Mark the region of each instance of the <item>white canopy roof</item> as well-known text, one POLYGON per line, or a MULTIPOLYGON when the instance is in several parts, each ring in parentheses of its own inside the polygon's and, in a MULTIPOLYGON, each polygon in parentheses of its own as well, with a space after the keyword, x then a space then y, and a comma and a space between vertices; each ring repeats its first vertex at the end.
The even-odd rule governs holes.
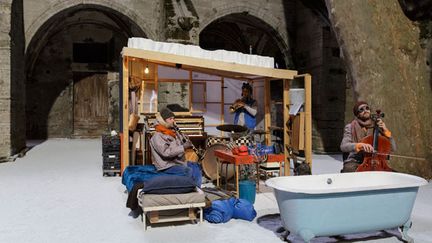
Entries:
POLYGON ((274 68, 274 58, 255 55, 244 54, 239 52, 234 51, 218 50, 211 51, 205 50, 199 47, 199 46, 174 43, 159 42, 144 38, 133 37, 128 39, 128 47, 132 48, 178 55, 205 59, 246 65, 270 68, 274 68))

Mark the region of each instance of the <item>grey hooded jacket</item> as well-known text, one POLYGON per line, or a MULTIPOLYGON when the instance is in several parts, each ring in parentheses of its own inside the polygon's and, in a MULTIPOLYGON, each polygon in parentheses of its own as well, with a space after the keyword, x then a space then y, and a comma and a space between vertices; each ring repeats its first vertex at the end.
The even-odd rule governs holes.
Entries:
POLYGON ((169 135, 164 134, 160 132, 155 132, 149 142, 151 150, 152 159, 153 163, 158 170, 162 170, 167 169, 175 165, 186 165, 184 156, 185 152, 184 149, 183 144, 178 133, 177 134, 176 138, 169 135))

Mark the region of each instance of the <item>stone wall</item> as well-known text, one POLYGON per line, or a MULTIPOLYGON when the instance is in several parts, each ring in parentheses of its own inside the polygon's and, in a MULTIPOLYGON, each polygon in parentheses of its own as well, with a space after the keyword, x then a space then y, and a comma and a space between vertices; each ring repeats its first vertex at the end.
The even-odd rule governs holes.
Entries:
POLYGON ((354 95, 355 100, 368 100, 372 107, 382 109, 386 114, 385 121, 397 143, 398 149, 395 154, 411 157, 413 159, 392 157, 391 164, 396 170, 421 175, 428 178, 432 177, 431 161, 432 155, 432 127, 430 122, 432 118, 432 92, 429 71, 426 64, 426 50, 421 47, 419 37, 420 31, 418 25, 405 17, 397 1, 367 1, 345 0, 328 0, 327 3, 332 22, 347 63, 350 68, 349 73, 353 81, 354 95))
POLYGON ((305 7, 302 3, 298 2, 296 7, 295 38, 293 42, 294 60, 297 70, 301 73, 310 73, 312 76, 312 108, 313 130, 313 150, 316 152, 338 152, 343 133, 345 104, 345 95, 344 91, 346 86, 345 67, 335 35, 325 17, 317 15, 309 8, 305 7))
POLYGON ((0 70, 0 159, 7 159, 11 153, 10 149, 11 143, 10 129, 11 131, 10 106, 10 100, 11 70, 11 39, 9 35, 11 28, 11 17, 12 13, 11 4, 12 1, 2 1, 0 4, 0 70))
POLYGON ((6 160, 12 155, 25 148, 25 119, 24 112, 25 92, 23 92, 24 82, 24 53, 23 22, 22 1, 4 1, 0 2, 0 142, 0 160, 6 160))
POLYGON ((113 130, 120 131, 120 127, 119 124, 120 120, 119 93, 119 73, 113 72, 108 72, 107 78, 108 80, 108 85, 109 93, 108 97, 109 101, 109 107, 108 128, 109 130, 113 130))

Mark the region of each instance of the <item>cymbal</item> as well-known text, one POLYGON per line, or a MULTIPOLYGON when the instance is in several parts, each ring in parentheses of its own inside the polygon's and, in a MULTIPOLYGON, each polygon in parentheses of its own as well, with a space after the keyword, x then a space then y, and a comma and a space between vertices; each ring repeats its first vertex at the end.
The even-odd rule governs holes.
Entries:
POLYGON ((239 125, 229 124, 227 124, 217 125, 216 129, 221 131, 233 133, 237 133, 244 132, 248 130, 247 127, 239 125))
POLYGON ((254 130, 250 133, 259 135, 266 134, 270 133, 263 130, 254 130))

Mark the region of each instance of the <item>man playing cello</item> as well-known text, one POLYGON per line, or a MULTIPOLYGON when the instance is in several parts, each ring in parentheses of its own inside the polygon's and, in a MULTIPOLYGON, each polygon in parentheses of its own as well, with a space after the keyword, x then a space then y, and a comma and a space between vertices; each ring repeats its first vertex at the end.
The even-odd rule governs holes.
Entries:
MULTIPOLYGON (((373 134, 374 122, 371 118, 371 113, 370 106, 365 101, 358 101, 353 108, 353 112, 355 116, 354 120, 345 126, 343 138, 340 147, 341 151, 345 153, 349 153, 348 158, 344 162, 342 173, 347 172, 355 172, 360 164, 363 163, 364 153, 371 153, 375 151, 372 145, 367 143, 362 143, 361 140, 366 137, 373 134)), ((378 117, 376 124, 378 126, 380 134, 389 139, 393 151, 395 152, 396 146, 390 131, 382 120, 378 117)))

